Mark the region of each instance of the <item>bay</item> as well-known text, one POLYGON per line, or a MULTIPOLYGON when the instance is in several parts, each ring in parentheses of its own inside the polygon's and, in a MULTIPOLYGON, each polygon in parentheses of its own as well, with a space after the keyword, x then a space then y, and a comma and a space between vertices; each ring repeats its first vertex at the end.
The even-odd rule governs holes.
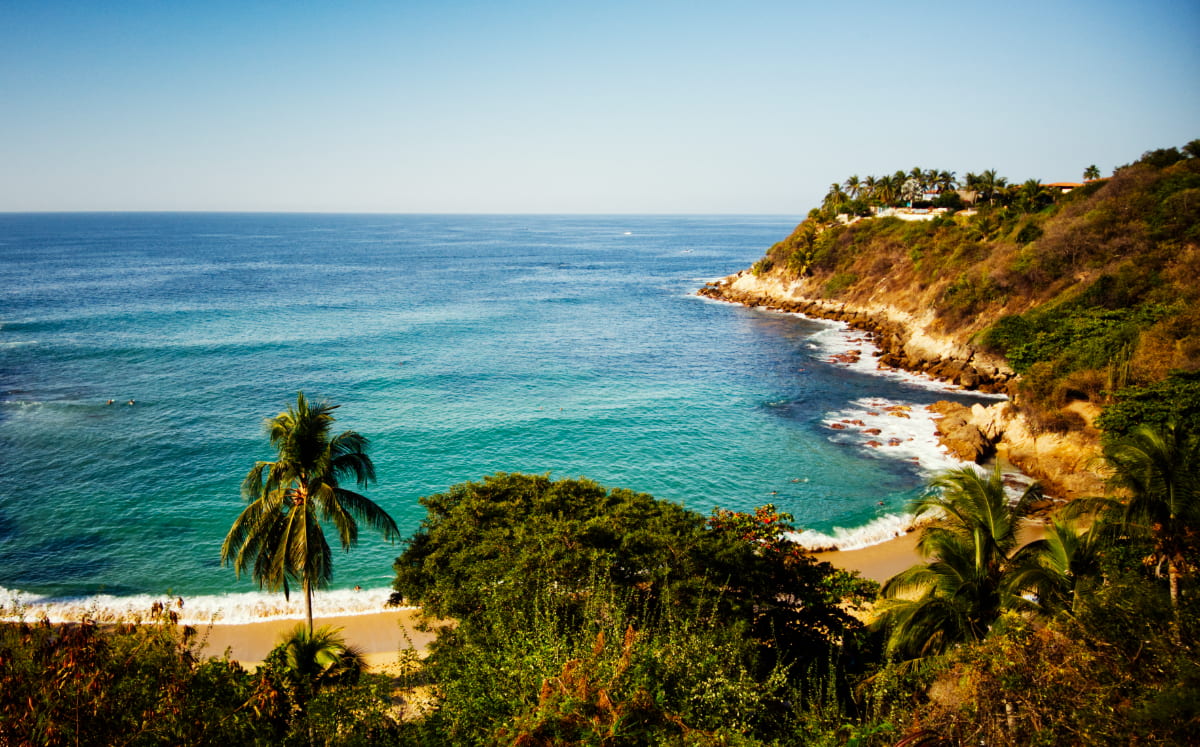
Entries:
MULTIPOLYGON (((932 471, 946 465, 919 406, 948 397, 971 403, 979 398, 911 377, 829 362, 830 351, 862 344, 838 325, 702 300, 693 293, 704 282, 747 267, 795 226, 796 216, 639 216, 198 214, 7 214, 0 224, 0 588, 36 597, 108 599, 157 595, 255 594, 256 585, 219 565, 220 542, 242 505, 237 486, 255 460, 271 458, 261 423, 294 401, 296 392, 338 403, 338 425, 367 435, 380 479, 365 492, 391 513, 407 536, 424 514, 417 498, 496 472, 520 471, 590 479, 653 494, 707 514, 716 506, 744 510, 772 501, 820 542, 857 543, 890 532, 932 471), (876 417, 901 448, 869 448, 856 433, 830 430, 831 421, 876 417), (883 407, 913 406, 912 419, 887 418, 883 407)), ((399 549, 364 533, 360 548, 335 556, 335 587, 387 588, 399 549)))

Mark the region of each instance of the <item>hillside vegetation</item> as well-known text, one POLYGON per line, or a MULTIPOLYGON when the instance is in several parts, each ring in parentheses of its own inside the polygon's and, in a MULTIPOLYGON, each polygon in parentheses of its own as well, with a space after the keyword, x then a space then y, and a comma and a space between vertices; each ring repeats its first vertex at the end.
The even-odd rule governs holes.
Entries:
MULTIPOLYGON (((906 221, 896 217, 856 219, 874 204, 889 204, 874 191, 831 192, 824 203, 752 268, 755 274, 802 281, 810 296, 862 305, 885 303, 902 309, 932 311, 931 331, 948 333, 981 350, 1004 356, 1018 376, 1012 391, 1019 407, 1040 427, 1060 431, 1079 424, 1066 406, 1080 400, 1111 408, 1101 426, 1123 433, 1133 421, 1154 422, 1165 418, 1164 402, 1182 398, 1190 404, 1182 416, 1196 418, 1200 401, 1200 304, 1200 140, 1183 147, 1149 151, 1137 162, 1117 169, 1111 178, 1093 180, 1065 194, 1032 180, 1011 188, 991 171, 990 191, 973 190, 979 202, 975 210, 949 211, 929 221, 906 221), (1137 418, 1112 405, 1137 400, 1137 418)), ((942 192, 953 196, 915 205, 961 204, 959 192, 942 192)), ((967 177, 977 188, 979 176, 967 177)))

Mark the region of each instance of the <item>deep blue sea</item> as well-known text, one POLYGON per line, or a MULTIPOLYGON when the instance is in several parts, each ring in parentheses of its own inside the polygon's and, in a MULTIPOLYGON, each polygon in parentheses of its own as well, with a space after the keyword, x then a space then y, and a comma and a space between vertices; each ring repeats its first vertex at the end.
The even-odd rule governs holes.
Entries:
MULTIPOLYGON (((337 426, 367 435, 380 479, 366 491, 409 534, 424 516, 417 498, 502 470, 582 477, 667 498, 706 514, 716 506, 745 510, 770 501, 793 514, 811 542, 852 544, 888 536, 933 469, 945 466, 921 406, 941 398, 973 399, 910 376, 876 374, 869 351, 855 367, 829 362, 830 353, 864 345, 840 325, 704 300, 694 294, 706 281, 746 268, 794 227, 797 217, 330 215, 314 214, 0 214, 0 592, 24 601, 83 597, 92 606, 170 594, 266 611, 272 597, 218 563, 222 538, 243 506, 238 484, 256 460, 272 458, 261 424, 295 400, 296 391, 339 404, 337 426), (831 430, 839 419, 878 425, 882 433, 862 435, 863 425, 831 430)), ((400 544, 389 545, 364 532, 359 548, 335 557, 335 605, 353 608, 353 588, 386 589, 400 544)))

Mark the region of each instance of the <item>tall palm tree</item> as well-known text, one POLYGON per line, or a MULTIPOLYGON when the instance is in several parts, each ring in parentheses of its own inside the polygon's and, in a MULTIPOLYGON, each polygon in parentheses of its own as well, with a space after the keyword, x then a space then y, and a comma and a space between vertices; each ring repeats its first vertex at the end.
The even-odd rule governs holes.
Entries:
POLYGON ((982 172, 979 176, 979 188, 983 195, 986 196, 988 203, 991 204, 997 192, 1001 191, 1007 184, 1007 178, 998 176, 997 171, 993 169, 989 169, 982 172))
POLYGON ((861 187, 864 197, 868 200, 874 200, 877 196, 877 190, 879 185, 879 181, 874 175, 869 175, 863 179, 861 187))
POLYGON ((847 196, 840 183, 832 183, 828 192, 824 199, 823 206, 836 212, 847 200, 847 196))
POLYGON ((332 579, 332 554, 320 522, 332 522, 344 551, 357 544, 360 519, 390 542, 400 535, 397 526, 385 510, 364 496, 340 486, 339 480, 350 477, 363 487, 376 478, 374 466, 366 452, 368 440, 353 430, 330 436, 336 405, 321 402, 311 406, 303 394, 298 392, 296 404, 265 422, 267 435, 278 456, 276 461, 258 461, 242 482, 242 493, 249 504, 234 522, 221 548, 222 565, 231 563, 238 575, 249 568, 260 586, 275 590, 282 588, 287 597, 292 583, 302 586, 308 632, 313 632, 312 591, 326 586, 332 579))
POLYGON ((844 185, 845 190, 851 199, 855 199, 859 196, 862 184, 862 183, 858 175, 852 175, 845 180, 844 185))
POLYGON ((1101 174, 1097 166, 1093 164, 1086 168, 1083 173, 1083 177, 1085 181, 1089 181, 1099 179, 1101 174))
POLYGON ((931 191, 937 188, 939 177, 939 170, 931 168, 925 171, 921 179, 922 185, 925 191, 931 191))
POLYGON ((1125 436, 1105 445, 1102 458, 1113 468, 1112 483, 1128 492, 1128 501, 1112 510, 1125 530, 1146 531, 1153 538, 1155 559, 1167 566, 1171 602, 1177 611, 1181 578, 1186 567, 1185 553, 1200 543, 1200 435, 1181 424, 1170 422, 1157 427, 1142 425, 1134 428, 1125 436))
POLYGON ((928 491, 911 506, 916 517, 933 515, 932 522, 923 529, 916 549, 930 562, 912 567, 889 580, 881 591, 885 600, 876 624, 888 630, 888 651, 911 658, 935 655, 957 642, 983 639, 1007 602, 1005 576, 1011 570, 1010 560, 1017 543, 1017 528, 1032 502, 1042 494, 1038 484, 1031 485, 1013 504, 1008 500, 998 465, 988 476, 968 466, 942 473, 931 482, 928 491))

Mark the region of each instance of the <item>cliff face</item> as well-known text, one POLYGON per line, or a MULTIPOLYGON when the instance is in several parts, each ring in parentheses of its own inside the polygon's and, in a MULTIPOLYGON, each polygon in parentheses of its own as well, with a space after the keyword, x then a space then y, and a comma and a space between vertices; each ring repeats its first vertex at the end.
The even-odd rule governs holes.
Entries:
POLYGON ((875 344, 882 350, 881 365, 928 373, 966 388, 989 392, 1004 392, 1014 373, 1002 358, 985 353, 971 345, 965 335, 933 329, 935 318, 931 306, 921 303, 920 296, 898 291, 878 294, 867 302, 826 300, 819 298, 820 290, 811 279, 787 280, 780 271, 758 275, 745 271, 702 288, 699 294, 751 306, 758 306, 805 314, 813 317, 843 321, 872 334, 875 344))
MULTIPOLYGON (((936 324, 932 308, 916 293, 881 291, 865 302, 820 299, 820 288, 811 279, 789 279, 780 271, 757 274, 745 271, 700 288, 700 295, 736 303, 803 314, 817 318, 838 320, 870 333, 881 352, 880 365, 927 373, 968 389, 991 392, 1008 392, 1015 374, 1003 359, 972 346, 968 331, 948 330, 936 324)), ((1079 413, 1086 427, 1064 433, 1038 433, 1010 402, 969 407, 944 401, 930 408, 942 416, 939 427, 943 444, 959 458, 978 462, 997 455, 1043 483, 1048 494, 1063 498, 1100 494, 1103 480, 1094 469, 1100 434, 1091 426, 1092 411, 1079 413)))

